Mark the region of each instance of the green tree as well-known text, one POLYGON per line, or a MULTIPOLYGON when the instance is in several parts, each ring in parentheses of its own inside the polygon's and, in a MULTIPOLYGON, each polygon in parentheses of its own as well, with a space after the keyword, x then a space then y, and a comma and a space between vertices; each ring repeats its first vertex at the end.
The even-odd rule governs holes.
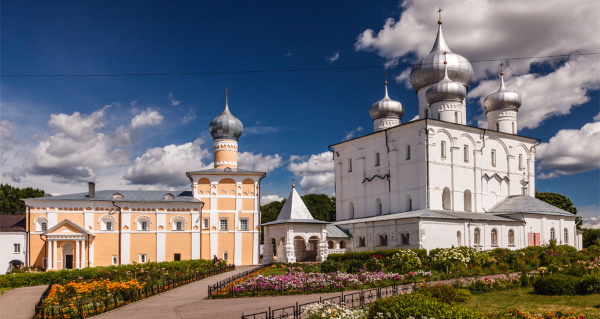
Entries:
POLYGON ((600 246, 600 229, 585 229, 584 227, 583 232, 583 248, 587 248, 593 245, 597 245, 600 246))
MULTIPOLYGON (((311 214, 315 219, 325 221, 335 221, 336 216, 335 205, 335 197, 330 197, 324 194, 308 194, 301 197, 311 214)), ((286 200, 272 202, 261 206, 261 223, 267 223, 276 220, 276 219, 284 205, 286 200)))
POLYGON ((276 220, 277 217, 283 206, 283 204, 285 200, 281 201, 276 201, 263 205, 260 207, 261 211, 261 223, 267 223, 276 220))
POLYGON ((25 214, 25 207, 19 204, 19 199, 39 197, 42 197, 46 194, 43 190, 31 188, 32 187, 23 188, 23 189, 11 186, 7 184, 0 184, 0 214, 25 214))
MULTIPOLYGON (((577 213, 577 209, 569 198, 561 194, 549 192, 536 192, 535 197, 541 200, 554 206, 576 215, 577 213)), ((581 217, 576 217, 576 221, 577 229, 581 231, 581 217)))

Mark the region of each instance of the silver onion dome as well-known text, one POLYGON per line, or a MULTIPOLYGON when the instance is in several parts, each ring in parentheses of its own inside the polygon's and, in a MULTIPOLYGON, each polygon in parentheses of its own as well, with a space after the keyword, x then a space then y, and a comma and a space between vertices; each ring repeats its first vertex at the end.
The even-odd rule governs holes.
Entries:
POLYGON ((387 82, 388 81, 384 82, 385 92, 383 100, 373 103, 369 111, 370 117, 374 120, 381 118, 401 118, 405 112, 404 108, 400 102, 393 100, 388 96, 387 82))
POLYGON ((518 110, 521 105, 521 98, 517 92, 511 91, 506 90, 503 77, 503 72, 501 72, 500 82, 500 88, 495 92, 487 96, 484 100, 483 105, 486 113, 494 110, 498 110, 502 109, 507 110, 518 110))
POLYGON ((473 79, 473 70, 469 61, 462 56, 452 52, 446 43, 442 31, 442 23, 440 19, 436 40, 430 53, 426 56, 418 61, 412 68, 410 76, 410 81, 415 92, 424 87, 438 82, 442 80, 444 75, 444 64, 445 58, 448 63, 448 75, 451 80, 462 84, 467 88, 473 79))
POLYGON ((226 102, 225 107, 222 113, 211 121, 209 125, 210 133, 214 140, 221 139, 232 139, 237 140, 241 137, 243 130, 243 126, 241 121, 231 114, 228 107, 228 100, 226 97, 226 102))
MULTIPOLYGON (((431 104, 442 101, 456 101, 461 102, 465 99, 466 95, 466 89, 464 85, 460 83, 454 81, 449 78, 447 68, 444 68, 443 72, 443 79, 435 84, 428 88, 426 92, 426 99, 429 104, 431 104)), ((445 60, 443 65, 447 65, 445 60)))

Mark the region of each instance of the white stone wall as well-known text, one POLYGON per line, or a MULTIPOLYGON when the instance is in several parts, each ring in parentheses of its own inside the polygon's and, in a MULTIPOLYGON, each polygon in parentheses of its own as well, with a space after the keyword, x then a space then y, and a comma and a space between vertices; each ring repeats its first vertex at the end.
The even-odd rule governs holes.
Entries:
POLYGON ((21 261, 25 266, 26 262, 26 232, 0 232, 0 275, 5 274, 9 267, 9 263, 13 260, 17 260, 21 261), (14 253, 14 244, 20 244, 20 253, 14 253))

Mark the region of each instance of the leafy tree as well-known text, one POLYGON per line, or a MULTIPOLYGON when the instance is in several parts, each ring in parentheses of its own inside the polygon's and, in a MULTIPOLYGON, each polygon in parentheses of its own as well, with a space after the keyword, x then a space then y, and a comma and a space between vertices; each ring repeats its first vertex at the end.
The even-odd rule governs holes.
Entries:
MULTIPOLYGON (((335 221, 336 216, 335 209, 335 197, 330 197, 324 194, 308 194, 301 197, 313 217, 318 220, 329 221, 335 221)), ((278 201, 272 202, 261 206, 261 223, 267 223, 276 220, 276 219, 284 205, 286 200, 280 202, 278 201)))
MULTIPOLYGON (((561 194, 549 192, 536 192, 535 197, 541 200, 554 206, 576 215, 577 213, 577 209, 569 198, 561 194)), ((576 221, 577 229, 581 230, 581 217, 576 217, 576 221)))
POLYGON ((7 184, 0 184, 0 214, 25 214, 25 207, 19 204, 19 199, 28 198, 43 197, 46 193, 42 190, 29 187, 21 189, 22 188, 13 187, 7 184))
POLYGON ((277 217, 282 208, 285 201, 285 200, 281 201, 275 201, 267 204, 260 207, 261 211, 261 223, 267 223, 276 220, 277 217))
POLYGON ((597 245, 600 246, 600 229, 583 229, 583 248, 587 248, 593 245, 597 245))

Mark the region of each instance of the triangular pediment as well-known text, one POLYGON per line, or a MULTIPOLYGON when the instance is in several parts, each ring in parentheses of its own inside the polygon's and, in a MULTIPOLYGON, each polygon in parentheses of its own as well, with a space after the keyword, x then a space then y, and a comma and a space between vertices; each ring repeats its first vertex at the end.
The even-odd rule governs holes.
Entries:
POLYGON ((47 230, 44 234, 48 235, 51 234, 85 234, 89 235, 91 234, 80 226, 73 222, 65 219, 53 227, 47 230))

